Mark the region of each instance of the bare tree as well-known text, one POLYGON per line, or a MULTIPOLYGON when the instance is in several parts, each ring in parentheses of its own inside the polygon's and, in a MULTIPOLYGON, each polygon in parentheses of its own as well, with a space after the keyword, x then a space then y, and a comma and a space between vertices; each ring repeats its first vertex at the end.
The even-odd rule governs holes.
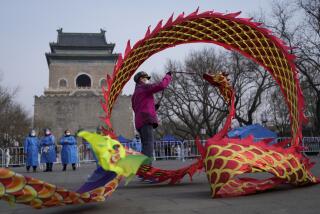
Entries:
POLYGON ((320 135, 320 0, 299 0, 297 3, 302 10, 306 17, 304 21, 305 30, 301 36, 302 40, 299 44, 297 65, 300 71, 304 77, 304 81, 309 84, 304 92, 312 96, 315 101, 311 107, 310 118, 314 118, 314 124, 313 129, 315 134, 320 135))
MULTIPOLYGON (((173 73, 173 81, 165 91, 162 100, 162 105, 158 112, 162 125, 158 132, 165 133, 171 133, 179 136, 182 138, 193 138, 199 135, 201 129, 206 129, 206 135, 211 136, 215 134, 223 124, 228 113, 228 107, 224 102, 217 89, 203 80, 202 75, 207 72, 214 73, 225 71, 229 73, 236 92, 236 107, 237 111, 236 118, 241 125, 248 125, 253 123, 255 115, 263 102, 263 98, 265 91, 274 86, 274 82, 269 74, 255 63, 236 53, 217 52, 212 48, 190 53, 183 63, 169 61, 166 66, 166 70, 183 71, 189 73, 194 73, 193 75, 177 73, 173 73)), ((156 95, 159 100, 161 95, 156 95)))
POLYGON ((278 0, 273 2, 272 14, 273 20, 269 20, 269 25, 281 38, 285 40, 288 45, 293 48, 291 52, 297 55, 296 65, 300 73, 300 80, 306 101, 306 110, 312 129, 312 135, 320 135, 320 0, 298 0, 290 2, 278 0))
POLYGON ((0 122, 1 120, 0 127, 0 147, 5 147, 12 146, 15 141, 19 142, 21 144, 29 128, 30 128, 31 122, 30 118, 27 113, 22 106, 14 101, 14 98, 16 91, 12 92, 8 89, 0 85, 0 122))
MULTIPOLYGON (((257 114, 261 105, 265 102, 264 97, 265 93, 269 90, 275 85, 275 81, 273 80, 271 75, 265 70, 257 64, 250 60, 237 53, 233 52, 232 51, 227 62, 226 70, 230 72, 232 80, 232 84, 235 89, 236 95, 235 106, 236 104, 236 114, 235 116, 241 126, 244 125, 249 125, 259 121, 254 118, 259 118, 257 114)), ((266 109, 262 109, 259 111, 263 111, 266 109)))
POLYGON ((227 114, 227 108, 222 99, 218 94, 215 88, 208 84, 202 77, 203 74, 207 72, 214 73, 222 70, 223 66, 224 58, 223 54, 217 54, 214 49, 203 49, 202 51, 189 53, 183 64, 177 62, 169 61, 166 66, 166 70, 173 70, 181 72, 195 73, 193 75, 187 74, 173 73, 173 81, 165 91, 163 97, 161 104, 161 107, 158 112, 162 122, 162 128, 166 133, 174 131, 174 133, 182 138, 193 138, 199 135, 201 129, 206 129, 206 134, 211 137, 218 129, 227 114))
POLYGON ((281 93, 279 87, 275 87, 274 89, 269 92, 267 98, 268 104, 268 108, 266 112, 267 112, 269 116, 268 118, 272 125, 277 131, 279 136, 283 137, 291 135, 290 134, 290 123, 289 112, 287 106, 281 93))

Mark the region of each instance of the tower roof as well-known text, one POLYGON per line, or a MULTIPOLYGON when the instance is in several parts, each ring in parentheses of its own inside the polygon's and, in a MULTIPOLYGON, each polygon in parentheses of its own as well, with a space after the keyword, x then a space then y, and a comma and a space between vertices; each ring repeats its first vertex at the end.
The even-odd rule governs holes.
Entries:
POLYGON ((106 39, 105 36, 105 31, 101 29, 100 28, 100 33, 68 33, 62 32, 62 28, 61 28, 57 30, 58 32, 57 45, 64 46, 103 46, 107 45, 106 39))
POLYGON ((78 33, 68 32, 66 33, 62 31, 62 28, 57 30, 58 34, 57 38, 57 42, 50 43, 51 53, 46 53, 46 57, 47 59, 48 65, 50 64, 52 59, 67 60, 108 60, 115 61, 119 55, 113 53, 115 45, 114 43, 107 43, 105 35, 106 31, 102 29, 97 33, 78 33), (91 51, 105 51, 105 53, 97 53, 91 51), (92 52, 84 53, 78 52, 83 50, 92 52))

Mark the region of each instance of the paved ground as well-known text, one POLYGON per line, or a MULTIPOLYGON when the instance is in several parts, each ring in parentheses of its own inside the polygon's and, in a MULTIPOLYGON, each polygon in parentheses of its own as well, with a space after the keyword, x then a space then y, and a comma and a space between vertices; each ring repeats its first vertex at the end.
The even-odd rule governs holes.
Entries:
MULTIPOLYGON (((149 213, 155 214, 168 213, 182 213, 186 214, 191 213, 211 214, 216 213, 222 214, 227 213, 244 213, 249 214, 253 213, 284 214, 288 213, 293 214, 313 214, 320 213, 320 185, 316 185, 300 188, 282 187, 275 190, 249 196, 236 197, 232 198, 214 199, 210 198, 210 190, 204 173, 200 174, 196 174, 192 183, 186 178, 181 184, 172 186, 143 184, 137 181, 133 181, 127 186, 122 185, 115 191, 111 197, 104 202, 86 205, 68 206, 35 210, 27 206, 21 205, 10 206, 6 202, 0 201, 0 213, 22 213, 24 214, 33 213, 37 214, 44 213, 48 214, 73 213, 81 214, 86 213, 138 214, 149 213)), ((51 173, 28 173, 29 176, 33 176, 55 184, 61 186, 71 189, 75 189, 82 184, 95 167, 92 163, 87 165, 82 165, 80 169, 75 171, 60 172, 61 166, 56 166, 55 171, 51 173)), ((172 160, 173 161, 157 161, 154 165, 164 168, 176 168, 189 163, 172 160)), ((313 171, 315 175, 320 176, 320 159, 313 158, 317 163, 313 171)), ((15 171, 25 173, 23 168, 14 168, 15 171)))

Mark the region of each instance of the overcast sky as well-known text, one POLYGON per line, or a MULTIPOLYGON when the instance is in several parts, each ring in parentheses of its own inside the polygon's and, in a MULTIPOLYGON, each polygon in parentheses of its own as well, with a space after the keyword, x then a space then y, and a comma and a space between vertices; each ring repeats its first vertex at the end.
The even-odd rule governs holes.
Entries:
MULTIPOLYGON (((123 53, 128 39, 130 39, 132 45, 143 37, 148 26, 154 27, 159 20, 168 18, 173 12, 176 16, 182 12, 189 13, 200 7, 200 11, 213 10, 220 12, 233 12, 242 11, 242 17, 246 17, 260 10, 269 10, 271 0, 131 0, 119 0, 113 1, 106 0, 2 0, 0 4, 0 60, 1 84, 11 88, 20 87, 16 98, 29 112, 33 114, 34 95, 39 96, 43 94, 44 88, 48 87, 48 68, 44 53, 49 51, 49 42, 57 42, 57 29, 62 27, 64 32, 100 32, 100 28, 105 28, 107 41, 116 44, 115 53, 123 53)), ((183 60, 190 50, 200 50, 205 44, 185 45, 167 50, 155 55, 148 60, 139 68, 149 72, 162 72, 167 59, 183 60)), ((131 80, 123 91, 127 94, 131 92, 133 84, 131 80)))

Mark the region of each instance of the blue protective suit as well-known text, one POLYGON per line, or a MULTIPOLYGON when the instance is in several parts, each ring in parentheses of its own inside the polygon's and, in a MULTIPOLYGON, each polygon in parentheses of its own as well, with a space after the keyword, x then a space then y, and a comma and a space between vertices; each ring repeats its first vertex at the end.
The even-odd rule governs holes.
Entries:
POLYGON ((142 147, 140 139, 135 138, 131 141, 133 142, 130 142, 130 147, 136 151, 139 152, 141 152, 142 148, 142 147))
POLYGON ((54 136, 50 134, 50 135, 43 137, 40 142, 41 150, 41 163, 52 163, 56 161, 56 151, 55 140, 54 136))
POLYGON ((77 163, 78 161, 78 153, 77 144, 76 140, 74 136, 70 135, 71 136, 65 136, 61 138, 60 143, 62 146, 61 154, 61 158, 62 164, 70 164, 77 163))
POLYGON ((24 153, 26 153, 26 166, 38 166, 39 164, 38 156, 40 149, 39 139, 35 136, 29 136, 25 139, 24 144, 24 153))

